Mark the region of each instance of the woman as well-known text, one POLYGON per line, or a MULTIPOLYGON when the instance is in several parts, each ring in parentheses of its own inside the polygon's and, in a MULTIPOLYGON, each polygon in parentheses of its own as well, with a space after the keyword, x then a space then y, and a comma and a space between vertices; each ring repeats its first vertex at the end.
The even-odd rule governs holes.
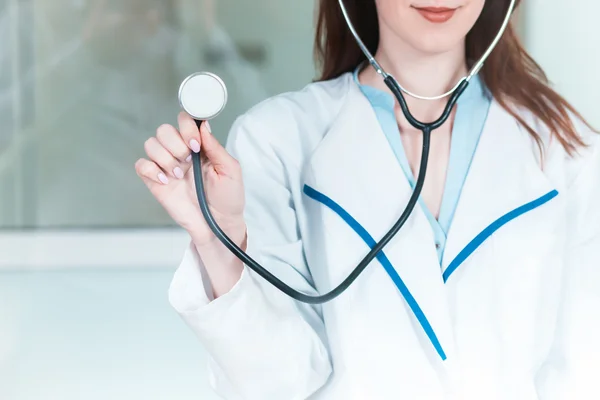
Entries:
MULTIPOLYGON (((433 133, 430 165, 420 203, 404 228, 346 293, 319 308, 294 302, 250 272, 217 241, 205 224, 197 205, 190 169, 190 153, 203 150, 209 202, 219 225, 250 255, 294 288, 311 294, 326 292, 339 283, 396 221, 410 197, 420 159, 421 132, 411 128, 373 68, 362 68, 363 58, 343 22, 337 1, 321 0, 316 45, 322 65, 322 79, 295 93, 282 94, 257 106, 235 122, 225 151, 211 134, 208 123, 198 132, 190 116, 179 115, 179 129, 164 124, 145 145, 149 159, 137 161, 137 171, 161 204, 193 239, 170 287, 170 301, 211 353, 212 386, 226 399, 584 399, 600 397, 595 359, 600 355, 599 281, 600 225, 600 159, 598 137, 569 104, 549 87, 541 70, 522 48, 510 27, 490 59, 458 103, 449 121, 433 133)), ((462 0, 436 1, 451 10, 429 9, 433 2, 413 0, 346 1, 360 35, 385 69, 411 92, 431 97, 449 90, 492 41, 508 8, 509 0, 462 0)), ((418 120, 431 121, 439 117, 447 100, 423 101, 408 97, 408 105, 418 120)))

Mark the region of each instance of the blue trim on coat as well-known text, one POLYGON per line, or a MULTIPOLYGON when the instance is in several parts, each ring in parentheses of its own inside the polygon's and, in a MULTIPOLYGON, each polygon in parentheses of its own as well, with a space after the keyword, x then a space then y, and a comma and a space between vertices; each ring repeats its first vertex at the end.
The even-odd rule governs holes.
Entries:
POLYGON ((535 200, 517 208, 504 215, 492 223, 482 231, 472 240, 464 248, 453 260, 446 269, 443 274, 443 280, 446 283, 450 277, 460 266, 483 242, 504 225, 514 219, 546 203, 558 195, 558 191, 553 190, 545 195, 535 200))
MULTIPOLYGON (((434 331, 419 305, 406 286, 400 277, 383 251, 380 251, 376 257, 388 274, 404 298, 442 360, 446 360, 446 355, 434 331)), ((305 184, 303 192, 309 197, 325 205, 341 217, 363 240, 371 249, 376 245, 376 242, 363 226, 338 204, 330 198, 305 184)))

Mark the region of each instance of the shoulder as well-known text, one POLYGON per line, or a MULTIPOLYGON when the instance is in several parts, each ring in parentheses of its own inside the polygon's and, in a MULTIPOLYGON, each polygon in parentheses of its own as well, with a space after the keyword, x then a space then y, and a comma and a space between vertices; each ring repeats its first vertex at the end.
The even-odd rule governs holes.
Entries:
POLYGON ((236 119, 230 131, 227 142, 228 149, 237 159, 243 151, 260 151, 284 153, 284 157, 300 162, 302 157, 316 147, 320 142, 345 102, 350 87, 351 79, 350 74, 345 74, 335 79, 309 84, 299 91, 283 93, 265 100, 258 104, 236 119))
POLYGON ((568 115, 577 135, 584 144, 583 146, 578 146, 574 152, 568 152, 558 139, 552 135, 551 131, 547 125, 528 110, 517 108, 517 114, 539 135, 540 143, 536 142, 522 125, 519 125, 523 134, 529 137, 532 151, 536 153, 541 167, 552 180, 560 180, 566 189, 578 181, 580 176, 593 172, 600 176, 600 134, 593 129, 580 118, 572 114, 568 115), (540 145, 542 150, 542 155, 540 156, 540 145))
POLYGON ((570 240, 579 241, 599 234, 600 220, 600 184, 600 134, 575 115, 569 115, 570 120, 577 135, 584 145, 578 146, 574 152, 568 152, 557 138, 553 136, 548 126, 530 112, 522 109, 513 108, 518 116, 539 136, 539 145, 522 124, 518 124, 523 140, 531 151, 543 174, 551 185, 558 191, 564 200, 565 214, 574 233, 570 240))

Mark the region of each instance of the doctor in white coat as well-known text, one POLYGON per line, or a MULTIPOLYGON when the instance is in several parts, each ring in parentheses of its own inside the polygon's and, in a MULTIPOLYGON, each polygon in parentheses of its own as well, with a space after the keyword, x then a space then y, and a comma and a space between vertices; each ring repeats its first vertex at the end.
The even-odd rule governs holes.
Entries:
MULTIPOLYGON (((198 208, 189 154, 203 150, 207 197, 219 225, 250 255, 291 286, 307 293, 325 293, 341 281, 398 219, 410 196, 418 170, 422 134, 409 125, 389 91, 371 67, 363 68, 364 59, 344 23, 336 1, 321 0, 316 45, 322 68, 321 79, 300 91, 283 94, 259 104, 235 122, 224 150, 205 124, 199 132, 190 116, 180 114, 178 127, 164 125, 146 143, 147 158, 136 162, 137 172, 177 223, 188 231, 192 240, 170 287, 169 300, 210 353, 211 384, 224 399, 363 399, 598 399, 600 391, 600 138, 567 102, 549 87, 541 70, 527 55, 510 27, 489 60, 461 97, 448 122, 433 133, 429 168, 420 202, 404 227, 346 293, 321 307, 296 303, 258 277, 225 249, 209 230, 198 208)), ((384 68, 409 90, 430 97, 449 90, 492 41, 508 8, 509 0, 401 0, 347 1, 347 8, 361 36, 384 68)), ((446 100, 426 101, 406 98, 413 114, 422 121, 433 121, 442 113, 446 100)))

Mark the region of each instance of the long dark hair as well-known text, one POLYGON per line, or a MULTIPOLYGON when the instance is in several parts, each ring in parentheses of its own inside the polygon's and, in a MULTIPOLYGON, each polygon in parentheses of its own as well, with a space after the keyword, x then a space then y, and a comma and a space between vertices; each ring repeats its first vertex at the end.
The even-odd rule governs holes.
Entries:
MULTIPOLYGON (((479 74, 482 80, 497 102, 523 126, 541 147, 541 137, 509 104, 525 108, 550 129, 552 134, 570 155, 580 146, 584 145, 574 126, 571 115, 582 120, 589 126, 582 116, 561 96, 550 87, 547 77, 541 68, 524 49, 511 22, 499 43, 479 74)), ((319 80, 330 80, 355 69, 365 58, 348 29, 337 1, 333 0, 320 0, 315 41, 315 57, 321 69, 319 80)), ((500 28, 510 4, 510 0, 486 1, 481 15, 466 38, 466 59, 470 61, 479 59, 492 41, 500 28)), ((360 37, 371 52, 376 53, 379 41, 379 24, 375 0, 344 0, 348 13, 360 37)))

